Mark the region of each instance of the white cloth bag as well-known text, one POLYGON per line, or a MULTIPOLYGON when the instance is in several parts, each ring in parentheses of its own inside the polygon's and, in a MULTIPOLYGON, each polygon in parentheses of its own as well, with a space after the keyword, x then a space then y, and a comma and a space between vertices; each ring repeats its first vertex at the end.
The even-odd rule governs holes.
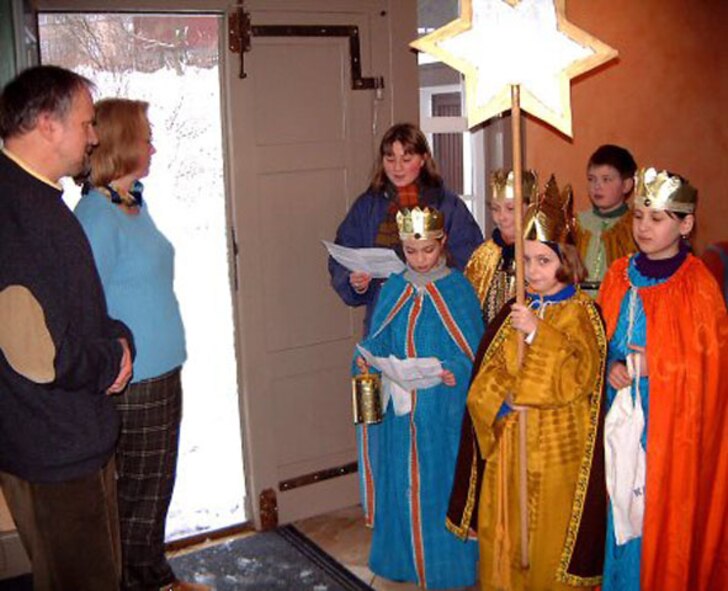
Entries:
POLYGON ((615 536, 617 545, 622 545, 635 538, 641 537, 645 504, 646 454, 641 442, 645 424, 639 387, 639 360, 631 355, 627 357, 628 368, 636 383, 636 395, 633 403, 630 386, 620 389, 605 419, 605 463, 607 488, 611 502, 615 536))
MULTIPOLYGON (((615 536, 617 545, 622 545, 633 539, 641 537, 645 504, 646 453, 641 441, 645 425, 645 419, 642 407, 639 384, 640 376, 640 363, 639 354, 628 354, 626 360, 628 372, 634 383, 636 392, 634 402, 631 393, 631 385, 619 390, 605 419, 605 464, 607 489, 611 502, 615 536)), ((633 288, 630 304, 630 319, 628 336, 631 337, 634 314, 634 300, 636 294, 633 288)))

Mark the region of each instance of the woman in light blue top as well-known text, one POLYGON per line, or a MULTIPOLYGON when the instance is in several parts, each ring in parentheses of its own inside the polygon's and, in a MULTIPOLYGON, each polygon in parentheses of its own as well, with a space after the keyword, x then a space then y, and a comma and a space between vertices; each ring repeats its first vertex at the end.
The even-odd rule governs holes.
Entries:
POLYGON ((139 180, 147 175, 154 150, 147 113, 148 103, 124 99, 107 99, 96 103, 96 130, 100 143, 91 156, 91 178, 75 211, 90 241, 111 316, 123 320, 133 332, 137 349, 133 378, 128 389, 114 400, 123 421, 116 455, 123 566, 122 585, 123 590, 172 589, 202 589, 206 588, 177 580, 164 555, 165 521, 174 486, 182 404, 180 373, 186 357, 184 329, 177 300, 173 290, 174 266, 174 248, 154 224, 142 195, 143 187, 139 180))

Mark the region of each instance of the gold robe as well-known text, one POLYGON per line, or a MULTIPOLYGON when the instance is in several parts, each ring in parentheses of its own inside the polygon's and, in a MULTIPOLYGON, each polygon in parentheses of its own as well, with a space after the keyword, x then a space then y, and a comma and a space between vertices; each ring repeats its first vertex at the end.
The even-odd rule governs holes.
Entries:
POLYGON ((601 390, 607 343, 597 310, 589 297, 578 291, 572 298, 547 306, 532 344, 527 346, 522 367, 517 369, 517 333, 506 319, 487 349, 479 372, 472 383, 467 402, 481 453, 487 464, 480 493, 478 513, 478 535, 480 546, 480 577, 482 590, 503 589, 537 591, 569 589, 574 585, 591 586, 599 584, 599 577, 581 578, 567 573, 581 521, 601 413, 601 390), (496 416, 508 393, 512 394, 512 403, 527 410, 528 550, 531 568, 524 571, 520 566, 520 535, 518 411, 497 420, 496 416))
POLYGON ((466 277, 474 287, 483 312, 483 319, 486 325, 490 324, 505 303, 515 296, 515 268, 509 269, 502 268, 502 248, 492 239, 484 243, 475 250, 467 264, 464 273, 466 277))

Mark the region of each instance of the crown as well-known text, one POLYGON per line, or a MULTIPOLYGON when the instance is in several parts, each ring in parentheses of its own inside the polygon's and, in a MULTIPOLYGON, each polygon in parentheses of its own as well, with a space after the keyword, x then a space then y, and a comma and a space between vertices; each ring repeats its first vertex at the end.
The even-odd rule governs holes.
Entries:
MULTIPOLYGON (((490 176, 491 196, 491 201, 498 201, 511 200, 515 198, 514 186, 515 180, 515 176, 513 170, 497 169, 490 176)), ((537 174, 532 170, 524 170, 522 173, 522 187, 524 203, 529 203, 535 201, 538 191, 538 181, 537 174)))
POLYGON ((567 184, 560 192, 555 178, 552 174, 538 200, 530 205, 526 212, 524 220, 524 239, 565 244, 574 244, 573 232, 575 225, 573 210, 573 191, 571 186, 567 184))
POLYGON ((438 239, 444 236, 444 217, 442 213, 435 209, 426 207, 423 209, 416 207, 412 209, 404 208, 397 213, 396 220, 401 240, 413 239, 417 240, 424 239, 438 239))
POLYGON ((697 190, 685 179, 666 170, 659 171, 651 167, 638 170, 635 176, 635 205, 639 205, 656 210, 666 210, 679 213, 690 214, 694 213, 697 201, 697 190))

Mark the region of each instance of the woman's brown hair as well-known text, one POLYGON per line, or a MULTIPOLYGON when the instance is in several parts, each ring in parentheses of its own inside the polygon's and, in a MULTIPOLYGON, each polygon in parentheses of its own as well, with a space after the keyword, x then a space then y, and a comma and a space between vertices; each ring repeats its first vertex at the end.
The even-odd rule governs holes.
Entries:
POLYGON ((559 253, 561 264, 556 272, 555 277, 559 282, 567 284, 578 284, 584 281, 588 277, 588 272, 582 261, 576 246, 569 244, 558 244, 559 253))
POLYGON ((132 172, 139 166, 139 162, 147 146, 139 140, 148 140, 144 137, 149 125, 147 116, 148 102, 114 98, 100 100, 95 106, 95 129, 99 143, 91 155, 91 183, 95 186, 103 186, 132 172))
POLYGON ((442 180, 439 174, 428 143, 426 137, 418 127, 410 123, 400 123, 392 126, 384 135, 380 144, 378 160, 375 164, 375 168, 370 185, 370 191, 379 192, 383 190, 388 181, 383 164, 384 157, 392 153, 394 142, 400 142, 405 153, 416 154, 422 157, 424 161, 418 180, 427 187, 442 186, 442 180))

